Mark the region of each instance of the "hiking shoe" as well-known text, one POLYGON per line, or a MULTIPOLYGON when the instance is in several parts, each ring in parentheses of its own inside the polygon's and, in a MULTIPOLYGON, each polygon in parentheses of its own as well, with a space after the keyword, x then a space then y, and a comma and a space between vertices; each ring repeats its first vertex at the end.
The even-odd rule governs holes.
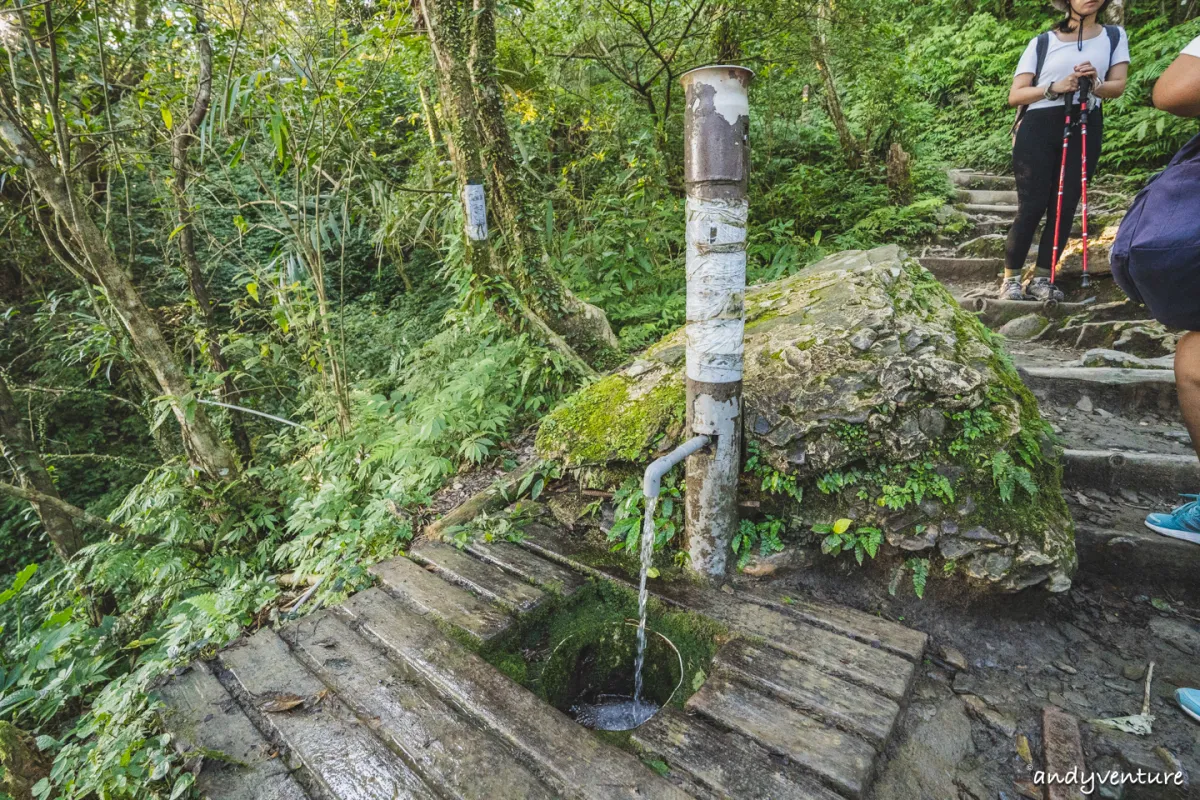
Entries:
POLYGON ((1145 521, 1145 525, 1150 529, 1160 534, 1193 543, 1200 544, 1200 496, 1194 495, 1180 495, 1192 501, 1174 509, 1170 514, 1160 513, 1149 514, 1145 521))
POLYGON ((998 296, 999 300, 1022 301, 1027 300, 1019 277, 1012 278, 1007 278, 1002 281, 998 296))
POLYGON ((1060 302, 1064 300, 1065 296, 1048 278, 1042 277, 1035 277, 1030 282, 1028 286, 1028 293, 1034 300, 1041 301, 1054 300, 1060 302))
POLYGON ((1175 697, 1180 707, 1185 713, 1196 721, 1200 722, 1200 690, 1189 688, 1181 688, 1176 690, 1175 697))

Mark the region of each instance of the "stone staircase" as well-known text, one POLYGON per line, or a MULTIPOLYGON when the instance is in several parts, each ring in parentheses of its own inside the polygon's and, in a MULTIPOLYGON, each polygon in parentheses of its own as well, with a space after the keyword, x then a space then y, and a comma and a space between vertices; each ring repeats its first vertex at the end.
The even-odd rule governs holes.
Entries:
MULTIPOLYGON (((1144 309, 1128 301, 1107 275, 1107 253, 1101 250, 1090 289, 1082 289, 1076 272, 1066 269, 1059 279, 1068 301, 1056 308, 1001 309, 990 300, 1003 265, 1002 249, 992 249, 992 258, 975 255, 989 247, 1003 248, 998 233, 1012 223, 1016 200, 1012 177, 958 170, 950 172, 961 206, 975 226, 966 242, 928 249, 919 259, 971 311, 984 299, 980 320, 1009 337, 1008 347, 1024 381, 1038 399, 1044 416, 1054 427, 1064 446, 1064 489, 1075 520, 1081 570, 1125 582, 1137 581, 1192 594, 1196 575, 1200 573, 1200 548, 1155 534, 1141 524, 1147 512, 1176 506, 1175 493, 1200 490, 1200 469, 1178 409, 1172 365, 1173 338, 1147 317, 1144 309), (1123 325, 1128 331, 1153 330, 1155 336, 1119 335, 1123 325), (1093 350, 1108 347, 1126 351, 1093 350)), ((1072 234, 1076 244, 1081 233, 1078 224, 1072 234)), ((1100 219, 1114 217, 1100 210, 1100 219)))
POLYGON ((887 749, 926 647, 926 635, 865 613, 801 598, 782 598, 651 581, 658 601, 715 620, 728 630, 700 684, 683 705, 667 705, 620 747, 592 733, 495 668, 479 654, 542 615, 568 610, 579 590, 594 580, 631 588, 623 571, 593 567, 598 555, 575 535, 533 523, 520 543, 476 541, 462 549, 437 541, 420 541, 408 555, 373 567, 381 585, 276 630, 265 628, 225 648, 210 662, 198 662, 160 687, 165 725, 196 771, 199 790, 211 798, 530 798, 762 797, 830 800, 863 798, 887 749))

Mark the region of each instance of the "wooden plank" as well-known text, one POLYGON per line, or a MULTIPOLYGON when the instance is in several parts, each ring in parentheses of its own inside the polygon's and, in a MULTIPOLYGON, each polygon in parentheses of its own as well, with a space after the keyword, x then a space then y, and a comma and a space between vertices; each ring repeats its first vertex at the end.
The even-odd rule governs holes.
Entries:
POLYGON ((568 597, 586 583, 586 578, 578 572, 541 557, 511 542, 472 542, 466 549, 474 555, 520 576, 553 594, 568 597))
POLYGON ((663 759, 673 771, 680 770, 719 796, 735 798, 769 798, 773 800, 842 800, 842 796, 822 784, 818 780, 775 758, 753 742, 738 733, 721 731, 699 718, 667 706, 632 733, 633 740, 650 753, 663 759))
POLYGON ((258 731, 237 703, 226 691, 204 663, 197 661, 183 674, 174 678, 157 692, 167 706, 163 713, 164 726, 172 733, 175 747, 187 759, 202 757, 201 768, 195 784, 202 795, 217 800, 307 800, 308 796, 294 778, 286 761, 274 754, 274 749, 258 731))
POLYGON ((785 756, 852 798, 860 798, 871 773, 876 752, 866 741, 828 726, 747 685, 713 675, 687 703, 687 708, 750 738, 768 750, 785 756))
POLYGON ((720 672, 781 697, 815 718, 842 729, 863 736, 881 750, 890 737, 901 708, 895 701, 845 682, 797 659, 792 658, 770 647, 740 638, 728 643, 717 652, 715 662, 720 672))
POLYGON ((765 603, 778 610, 793 614, 812 624, 855 639, 870 645, 880 647, 915 662, 920 662, 924 655, 928 640, 928 635, 895 622, 850 608, 791 595, 785 603, 781 597, 777 599, 760 590, 746 594, 751 599, 765 603))
POLYGON ((716 619, 741 632, 764 639, 771 646, 792 657, 811 664, 823 671, 878 692, 893 700, 900 701, 907 691, 915 671, 915 664, 880 648, 876 648, 809 624, 794 616, 717 591, 687 586, 661 588, 661 596, 716 619))
MULTIPOLYGON (((742 633, 764 639, 772 646, 795 658, 810 663, 828 673, 871 689, 897 702, 904 698, 915 673, 916 664, 890 652, 813 625, 796 616, 732 594, 682 583, 670 585, 655 582, 650 585, 651 594, 665 602, 707 615, 742 633)), ((586 573, 632 587, 622 576, 593 569, 582 562, 579 557, 585 545, 560 536, 544 526, 529 525, 521 545, 544 557, 556 560, 586 573)))
POLYGON ((414 672, 392 663, 383 652, 363 639, 332 611, 325 610, 305 618, 288 627, 283 634, 309 662, 318 677, 337 692, 340 699, 420 772, 427 781, 438 786, 445 794, 466 800, 518 797, 545 800, 557 796, 517 759, 513 748, 466 721, 422 682, 414 672))
MULTIPOLYGON (((1068 776, 1073 770, 1079 775, 1086 775, 1084 757, 1078 721, 1074 716, 1052 705, 1043 708, 1043 761, 1047 776, 1068 776)), ((1046 784, 1046 800, 1085 800, 1079 784, 1051 783, 1046 784)))
POLYGON ((256 705, 280 695, 297 695, 311 699, 310 703, 287 711, 258 712, 263 724, 270 727, 304 765, 326 793, 342 800, 393 800, 397 798, 436 798, 418 776, 354 717, 353 713, 332 694, 321 696, 326 687, 296 660, 285 643, 271 629, 263 629, 248 639, 221 652, 220 659, 256 705))
POLYGON ((420 614, 425 614, 458 628, 481 642, 490 641, 508 629, 512 621, 505 611, 459 587, 447 582, 405 557, 399 557, 371 566, 370 572, 376 575, 391 592, 399 597, 413 610, 420 614))
POLYGON ((410 551, 410 556, 422 563, 433 566, 441 577, 463 586, 490 600, 519 613, 527 612, 537 607, 546 597, 545 592, 521 578, 514 577, 497 566, 478 559, 461 551, 455 546, 441 542, 427 541, 419 544, 410 551))
POLYGON ((455 641, 451 640, 423 619, 404 614, 398 603, 385 593, 374 588, 351 597, 342 607, 361 622, 363 632, 373 637, 393 655, 414 669, 443 697, 525 753, 545 774, 553 777, 565 794, 588 798, 686 798, 684 794, 628 754, 605 743, 455 641))

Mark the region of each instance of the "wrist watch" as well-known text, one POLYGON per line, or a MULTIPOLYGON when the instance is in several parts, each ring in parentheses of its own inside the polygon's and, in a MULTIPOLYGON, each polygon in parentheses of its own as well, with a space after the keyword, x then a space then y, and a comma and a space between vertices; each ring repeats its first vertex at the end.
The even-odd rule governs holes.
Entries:
POLYGON ((1043 96, 1045 100, 1050 101, 1058 100, 1062 95, 1052 90, 1053 84, 1048 84, 1044 92, 1043 96))

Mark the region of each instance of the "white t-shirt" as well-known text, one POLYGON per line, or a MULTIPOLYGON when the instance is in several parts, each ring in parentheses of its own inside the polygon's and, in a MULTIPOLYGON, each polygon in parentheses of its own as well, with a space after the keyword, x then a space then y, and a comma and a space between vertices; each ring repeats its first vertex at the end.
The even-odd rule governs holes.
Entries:
MULTIPOLYGON (((1112 65, 1130 62, 1128 36, 1122 27, 1115 51, 1111 51, 1110 40, 1106 30, 1102 29, 1100 35, 1084 40, 1082 52, 1079 49, 1077 35, 1069 35, 1069 41, 1061 41, 1054 31, 1050 33, 1049 44, 1045 61, 1036 86, 1045 87, 1071 75, 1075 65, 1088 61, 1095 67, 1098 75, 1104 79, 1112 65), (1110 50, 1112 57, 1110 65, 1110 50)), ((1035 74, 1037 61, 1037 36, 1030 41, 1020 59, 1015 74, 1035 74)), ((1048 101, 1043 98, 1031 104, 1029 109, 1058 107, 1063 105, 1063 100, 1048 101)))
POLYGON ((1200 37, 1197 37, 1190 42, 1182 51, 1182 54, 1200 58, 1200 37))

